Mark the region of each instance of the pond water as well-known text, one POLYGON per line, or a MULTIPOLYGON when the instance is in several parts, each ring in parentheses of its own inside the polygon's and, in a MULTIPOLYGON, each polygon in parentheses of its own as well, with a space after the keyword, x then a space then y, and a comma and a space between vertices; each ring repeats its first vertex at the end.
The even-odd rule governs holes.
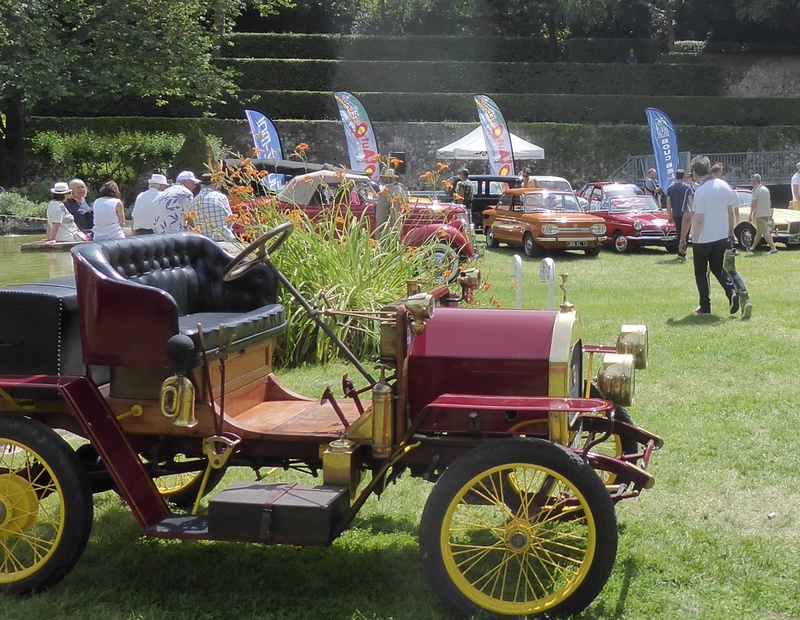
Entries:
POLYGON ((20 252, 20 246, 25 243, 41 240, 43 236, 40 234, 28 236, 0 236, 0 286, 38 281, 65 276, 73 274, 71 253, 67 251, 55 252, 20 252))

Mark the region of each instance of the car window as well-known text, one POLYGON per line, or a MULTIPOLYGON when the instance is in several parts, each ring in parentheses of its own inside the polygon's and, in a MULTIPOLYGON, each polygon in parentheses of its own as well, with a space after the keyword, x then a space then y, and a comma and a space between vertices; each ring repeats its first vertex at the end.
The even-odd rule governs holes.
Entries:
POLYGON ((651 212, 658 211, 659 207, 655 200, 650 196, 619 196, 608 200, 611 212, 651 212))
POLYGON ((736 191, 739 201, 739 206, 750 206, 752 200, 752 196, 750 192, 742 191, 736 191))
POLYGON ((503 194, 500 199, 497 205, 498 209, 506 210, 510 210, 512 199, 512 195, 508 194, 503 194))
POLYGON ((541 179, 537 179, 539 186, 545 189, 551 189, 563 191, 573 191, 569 183, 565 181, 555 180, 546 179, 546 180, 541 179))
POLYGON ((489 184, 489 195, 500 195, 505 189, 505 183, 500 182, 496 181, 491 181, 489 184))
POLYGON ((610 198, 621 196, 625 196, 642 195, 643 193, 641 189, 636 186, 631 184, 632 185, 609 185, 605 186, 605 197, 610 198))

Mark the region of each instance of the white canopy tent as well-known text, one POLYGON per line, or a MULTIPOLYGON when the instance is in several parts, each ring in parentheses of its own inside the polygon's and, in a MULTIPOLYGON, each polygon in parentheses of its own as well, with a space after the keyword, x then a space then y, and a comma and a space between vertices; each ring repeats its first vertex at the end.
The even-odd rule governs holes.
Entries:
MULTIPOLYGON (((436 154, 437 159, 487 159, 487 151, 482 129, 480 125, 467 135, 446 146, 437 149, 436 154)), ((511 140, 514 158, 516 160, 545 159, 544 149, 521 138, 511 133, 511 140)))

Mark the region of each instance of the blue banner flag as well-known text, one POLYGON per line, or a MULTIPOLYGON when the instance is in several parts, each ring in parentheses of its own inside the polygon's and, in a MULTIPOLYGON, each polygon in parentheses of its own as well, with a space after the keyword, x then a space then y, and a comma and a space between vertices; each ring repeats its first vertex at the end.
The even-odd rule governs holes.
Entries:
MULTIPOLYGON (((272 121, 260 112, 253 110, 245 110, 253 139, 254 149, 254 157, 258 159, 272 159, 279 160, 283 159, 282 148, 279 135, 272 121)), ((285 184, 285 178, 283 174, 271 173, 264 178, 264 186, 271 190, 277 190, 285 184)))
POLYGON ((675 172, 678 168, 680 160, 676 133, 672 122, 664 113, 655 108, 646 108, 646 113, 659 181, 664 192, 675 182, 675 172))
POLYGON ((479 94, 474 97, 483 131, 490 171, 492 175, 514 176, 514 159, 510 133, 500 109, 492 99, 485 95, 479 94))
POLYGON ((377 182, 380 172, 380 164, 376 138, 371 123, 364 107, 358 99, 349 92, 340 91, 334 93, 342 121, 347 142, 351 169, 366 174, 377 182))

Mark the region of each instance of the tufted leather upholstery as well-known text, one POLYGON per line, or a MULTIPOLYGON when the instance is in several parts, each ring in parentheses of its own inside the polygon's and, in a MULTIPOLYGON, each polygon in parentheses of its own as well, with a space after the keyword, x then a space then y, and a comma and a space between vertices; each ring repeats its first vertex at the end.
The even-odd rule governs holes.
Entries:
POLYGON ((224 282, 221 275, 232 257, 207 237, 191 233, 176 233, 165 235, 143 235, 120 240, 82 244, 73 249, 84 358, 84 363, 136 367, 167 368, 171 365, 164 351, 165 342, 174 334, 183 333, 193 338, 199 355, 198 321, 202 324, 209 360, 218 354, 220 323, 226 326, 228 338, 235 328, 234 350, 276 336, 284 331, 286 323, 284 307, 277 303, 278 282, 273 270, 262 264, 237 280, 224 282))

